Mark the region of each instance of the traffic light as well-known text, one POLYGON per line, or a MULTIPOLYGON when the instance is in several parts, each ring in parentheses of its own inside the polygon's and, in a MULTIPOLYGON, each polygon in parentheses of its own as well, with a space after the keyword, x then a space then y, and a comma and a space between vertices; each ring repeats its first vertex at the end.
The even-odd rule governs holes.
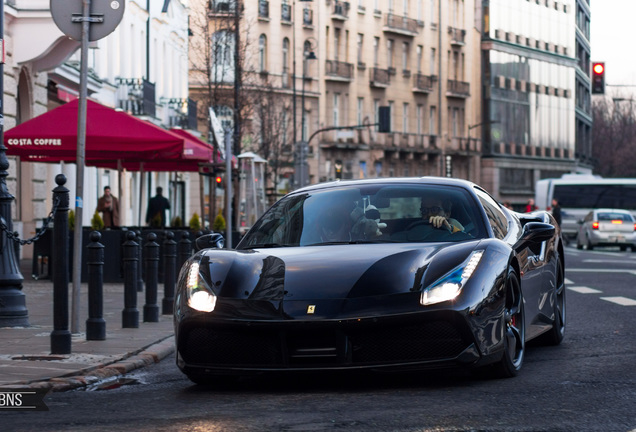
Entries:
POLYGON ((215 178, 216 187, 218 188, 222 188, 224 187, 223 182, 223 178, 221 175, 217 175, 215 178))
POLYGON ((605 71, 604 62, 594 62, 592 65, 592 94, 605 94, 605 71))

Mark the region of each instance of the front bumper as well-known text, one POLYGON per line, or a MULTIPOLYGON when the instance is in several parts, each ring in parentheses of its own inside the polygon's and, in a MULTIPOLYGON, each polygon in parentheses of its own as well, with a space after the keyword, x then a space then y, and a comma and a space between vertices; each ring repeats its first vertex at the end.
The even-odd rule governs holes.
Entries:
POLYGON ((177 334, 177 365, 186 373, 237 373, 275 371, 313 371, 317 370, 435 368, 445 365, 473 365, 488 362, 478 348, 474 335, 462 314, 454 311, 423 313, 402 316, 380 317, 357 320, 265 323, 261 322, 214 322, 201 315, 181 322, 177 334))

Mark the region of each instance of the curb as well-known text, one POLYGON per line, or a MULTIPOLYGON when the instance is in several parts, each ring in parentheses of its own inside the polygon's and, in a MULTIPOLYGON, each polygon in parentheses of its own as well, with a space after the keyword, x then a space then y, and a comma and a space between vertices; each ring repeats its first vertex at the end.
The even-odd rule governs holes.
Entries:
POLYGON ((53 378, 46 380, 27 383, 24 387, 34 389, 44 389, 55 392, 62 392, 87 386, 106 379, 116 377, 132 371, 141 368, 157 363, 175 352, 174 334, 164 339, 158 341, 136 352, 131 353, 112 363, 87 370, 82 375, 66 376, 53 378))

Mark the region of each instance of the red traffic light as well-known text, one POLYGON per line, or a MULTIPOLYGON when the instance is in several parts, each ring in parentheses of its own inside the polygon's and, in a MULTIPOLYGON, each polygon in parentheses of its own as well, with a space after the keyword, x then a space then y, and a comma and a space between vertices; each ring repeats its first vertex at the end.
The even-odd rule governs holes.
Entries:
POLYGON ((595 74, 602 74, 604 71, 604 64, 602 63, 597 63, 593 64, 593 70, 595 74))
POLYGON ((215 178, 217 184, 221 184, 223 179, 222 178, 221 176, 216 176, 216 180, 215 178))

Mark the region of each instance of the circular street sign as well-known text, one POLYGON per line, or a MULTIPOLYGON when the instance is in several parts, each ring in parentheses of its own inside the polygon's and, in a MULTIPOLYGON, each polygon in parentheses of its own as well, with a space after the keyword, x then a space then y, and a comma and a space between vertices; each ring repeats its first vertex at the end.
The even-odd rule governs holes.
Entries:
MULTIPOLYGON (((90 10, 89 41, 95 41, 103 38, 115 30, 123 16, 125 8, 125 0, 92 0, 90 10)), ((82 29, 83 0, 50 0, 50 7, 52 16, 55 23, 62 32, 74 40, 81 41, 82 29)))

